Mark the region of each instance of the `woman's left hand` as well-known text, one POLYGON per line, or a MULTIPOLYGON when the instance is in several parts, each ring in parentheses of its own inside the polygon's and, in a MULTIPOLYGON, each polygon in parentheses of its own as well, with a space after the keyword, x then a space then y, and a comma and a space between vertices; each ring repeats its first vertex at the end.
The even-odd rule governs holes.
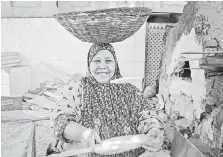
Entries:
POLYGON ((147 139, 145 143, 142 147, 149 151, 154 152, 156 152, 160 150, 164 140, 164 134, 163 136, 164 132, 162 130, 155 128, 151 129, 147 134, 147 139))

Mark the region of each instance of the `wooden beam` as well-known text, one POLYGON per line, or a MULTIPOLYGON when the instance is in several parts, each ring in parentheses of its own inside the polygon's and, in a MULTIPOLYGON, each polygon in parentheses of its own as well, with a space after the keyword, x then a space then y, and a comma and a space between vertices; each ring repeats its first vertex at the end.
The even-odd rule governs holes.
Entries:
POLYGON ((223 51, 215 51, 211 52, 184 52, 180 54, 223 54, 223 51))

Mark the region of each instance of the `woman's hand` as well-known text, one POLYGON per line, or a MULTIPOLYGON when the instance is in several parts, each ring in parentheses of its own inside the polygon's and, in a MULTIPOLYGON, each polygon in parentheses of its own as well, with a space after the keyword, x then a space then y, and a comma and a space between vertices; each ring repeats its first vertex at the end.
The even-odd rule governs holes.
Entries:
POLYGON ((143 94, 144 98, 147 99, 154 97, 156 94, 156 85, 151 85, 153 86, 147 86, 144 91, 143 94))
POLYGON ((144 148, 149 151, 154 152, 156 152, 160 150, 163 143, 164 139, 163 131, 160 130, 156 128, 154 128, 150 130, 147 134, 147 138, 146 142, 143 146, 143 148, 144 148))
POLYGON ((84 130, 82 136, 85 143, 88 147, 90 147, 94 148, 94 147, 96 143, 96 142, 100 144, 101 142, 100 136, 98 134, 95 130, 91 129, 88 129, 88 128, 84 130))

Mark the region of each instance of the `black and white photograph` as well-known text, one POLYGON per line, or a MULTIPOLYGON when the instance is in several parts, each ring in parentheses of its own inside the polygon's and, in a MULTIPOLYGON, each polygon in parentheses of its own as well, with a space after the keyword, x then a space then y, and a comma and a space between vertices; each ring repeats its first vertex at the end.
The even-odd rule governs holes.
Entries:
POLYGON ((107 1, 82 1, 1 1, 1 157, 7 157, 223 157, 223 1, 107 1))

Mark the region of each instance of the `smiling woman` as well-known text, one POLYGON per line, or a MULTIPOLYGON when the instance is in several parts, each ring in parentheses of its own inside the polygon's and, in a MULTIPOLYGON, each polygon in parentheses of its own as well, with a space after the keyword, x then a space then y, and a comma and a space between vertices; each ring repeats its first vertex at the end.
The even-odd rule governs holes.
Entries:
POLYGON ((122 78, 113 46, 107 43, 98 43, 92 45, 89 51, 87 61, 89 75, 76 82, 74 86, 69 91, 74 95, 71 99, 65 95, 63 97, 67 104, 63 105, 61 103, 60 107, 54 110, 53 118, 54 126, 54 133, 57 139, 64 142, 62 145, 55 144, 54 150, 58 152, 62 152, 66 150, 73 150, 83 148, 95 148, 95 143, 99 149, 96 149, 85 157, 102 157, 107 154, 111 157, 125 157, 129 156, 134 157, 139 157, 145 150, 154 151, 160 151, 164 138, 164 128, 163 123, 159 120, 158 116, 144 116, 143 111, 149 111, 153 109, 153 105, 146 99, 145 100, 137 88, 129 83, 117 84, 109 83, 113 80, 122 78), (111 140, 111 142, 120 142, 112 139, 116 137, 122 142, 131 135, 141 135, 146 139, 152 134, 153 139, 140 141, 140 145, 135 146, 133 143, 134 148, 130 150, 131 143, 125 144, 114 150, 108 149, 102 149, 107 140, 111 140), (157 132, 152 132, 150 131, 156 128, 157 132))

